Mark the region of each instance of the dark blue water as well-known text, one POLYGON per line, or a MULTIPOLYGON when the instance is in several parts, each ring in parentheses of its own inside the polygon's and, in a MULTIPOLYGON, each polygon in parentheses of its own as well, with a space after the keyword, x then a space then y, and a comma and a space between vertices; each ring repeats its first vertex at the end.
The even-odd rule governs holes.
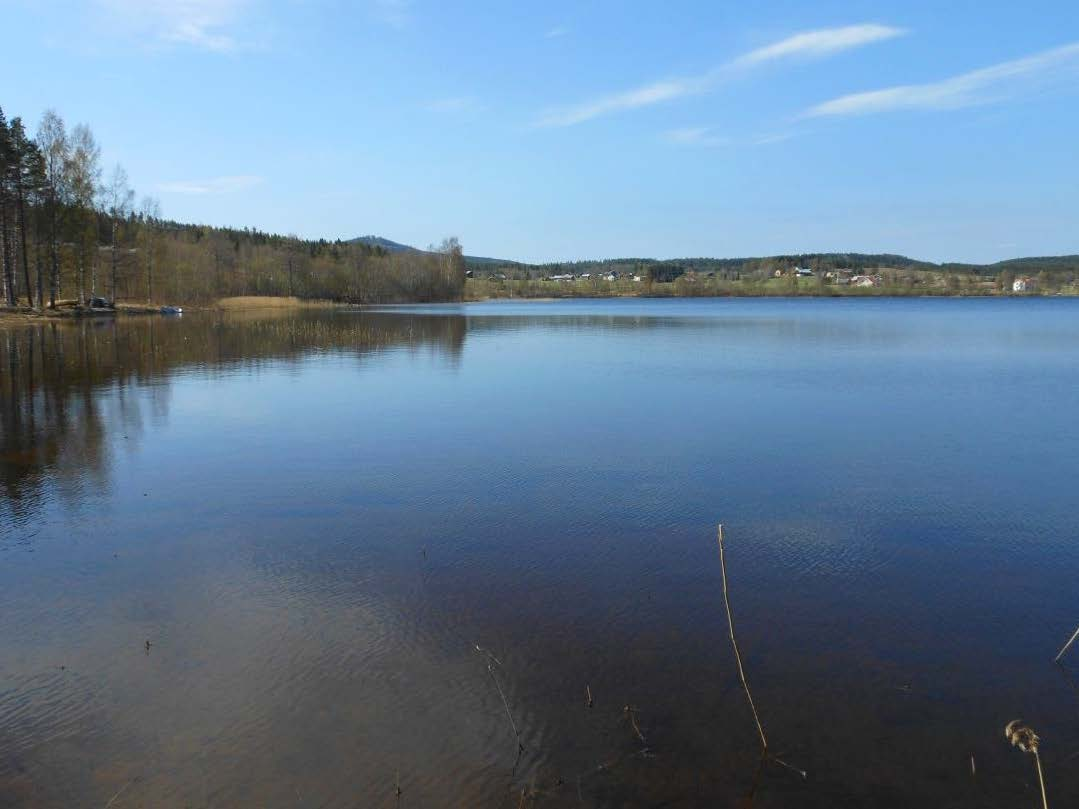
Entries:
POLYGON ((1039 733, 1051 807, 1079 803, 1079 648, 1058 668, 1051 660, 1079 622, 1079 300, 799 300, 579 301, 191 317, 3 328, 0 345, 0 807, 135 806, 509 806, 1007 807, 1039 805, 1033 759, 1006 744, 1004 724, 1021 717, 1039 733), (731 654, 715 534, 724 523, 731 597, 747 675, 773 752, 808 776, 760 759, 758 739, 731 654))

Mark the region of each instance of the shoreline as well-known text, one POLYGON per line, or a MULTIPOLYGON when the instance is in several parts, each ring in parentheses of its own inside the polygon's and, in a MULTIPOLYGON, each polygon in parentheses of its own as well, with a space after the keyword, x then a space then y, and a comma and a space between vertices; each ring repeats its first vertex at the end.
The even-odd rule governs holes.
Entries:
MULTIPOLYGON (((650 300, 776 299, 834 299, 851 300, 884 299, 894 300, 901 299, 1039 299, 1079 298, 1079 293, 1026 294, 913 294, 898 292, 881 292, 877 293, 838 293, 816 294, 811 293, 721 294, 676 295, 672 294, 630 294, 538 296, 496 295, 468 297, 458 302, 448 301, 443 303, 535 302, 550 302, 576 300, 613 300, 617 299, 650 300)), ((406 306, 420 304, 396 304, 406 306)))
MULTIPOLYGON (((1079 298, 1077 293, 977 294, 917 294, 881 292, 865 293, 722 294, 690 295, 658 294, 564 295, 528 296, 504 295, 470 296, 459 300, 353 304, 319 300, 296 300, 285 302, 281 299, 268 296, 265 301, 252 300, 256 296, 248 296, 241 305, 227 298, 209 305, 183 305, 184 312, 213 311, 228 313, 282 311, 293 309, 351 309, 355 310, 455 305, 482 303, 551 303, 574 300, 658 300, 773 299, 793 300, 802 299, 862 300, 937 299, 992 299, 1039 300, 1079 298)), ((0 307, 0 325, 87 320, 103 320, 114 318, 162 315, 161 306, 126 304, 120 303, 115 310, 68 307, 40 310, 27 307, 0 307)))

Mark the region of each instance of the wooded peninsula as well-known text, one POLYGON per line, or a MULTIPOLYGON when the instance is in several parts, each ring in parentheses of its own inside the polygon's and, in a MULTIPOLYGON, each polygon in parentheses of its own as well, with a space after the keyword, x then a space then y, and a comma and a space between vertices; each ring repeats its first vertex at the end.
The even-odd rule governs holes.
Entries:
POLYGON ((427 251, 392 251, 363 242, 311 240, 265 232, 179 223, 162 217, 159 201, 147 195, 138 203, 123 166, 114 166, 104 181, 100 147, 87 124, 69 127, 55 111, 45 112, 33 138, 19 116, 8 122, 0 108, 0 261, 2 265, 2 301, 9 307, 25 306, 35 310, 84 309, 96 303, 134 302, 200 304, 231 296, 280 296, 365 303, 460 300, 464 291, 465 267, 460 245, 453 237, 427 251))

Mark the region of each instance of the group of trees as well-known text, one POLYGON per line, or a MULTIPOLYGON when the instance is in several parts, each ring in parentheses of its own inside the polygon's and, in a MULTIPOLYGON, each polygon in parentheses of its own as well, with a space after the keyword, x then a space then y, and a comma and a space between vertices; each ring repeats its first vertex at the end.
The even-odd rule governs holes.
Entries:
POLYGON ((13 306, 24 300, 31 308, 54 307, 67 288, 83 305, 88 297, 106 294, 101 287, 99 269, 109 267, 110 295, 116 297, 122 249, 129 249, 136 221, 149 233, 157 216, 157 202, 148 198, 137 216, 134 207, 134 192, 129 188, 125 171, 117 165, 106 184, 102 184, 101 151, 89 127, 81 124, 69 130, 56 112, 46 111, 32 139, 20 117, 13 117, 9 123, 0 108, 0 258, 3 302, 13 306))
POLYGON ((0 270, 3 301, 11 305, 15 304, 18 269, 21 263, 23 281, 28 299, 31 294, 31 280, 27 242, 28 216, 42 200, 41 190, 44 185, 45 166, 42 153, 28 137, 21 119, 15 117, 9 125, 0 108, 0 270))
POLYGON ((465 275, 463 251, 455 238, 427 251, 389 252, 379 246, 266 234, 257 230, 207 227, 163 220, 159 202, 148 195, 138 205, 125 170, 117 164, 104 179, 100 148, 90 128, 83 123, 69 128, 56 112, 46 111, 32 138, 19 116, 8 122, 0 108, 0 304, 41 308, 75 304, 83 307, 99 296, 114 301, 204 302, 231 295, 284 295, 363 302, 458 300, 463 294, 465 275))

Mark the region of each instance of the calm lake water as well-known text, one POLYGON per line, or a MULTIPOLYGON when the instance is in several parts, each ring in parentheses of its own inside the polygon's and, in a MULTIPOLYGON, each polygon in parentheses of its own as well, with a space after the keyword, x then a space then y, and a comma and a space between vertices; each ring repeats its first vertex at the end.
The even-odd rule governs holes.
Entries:
POLYGON ((1004 723, 1021 716, 1040 733, 1051 806, 1079 806, 1079 648, 1063 670, 1051 661, 1079 620, 1079 300, 610 300, 143 319, 0 328, 0 807, 743 807, 1018 807, 1039 805, 1033 760, 1005 742, 1004 723), (732 602, 747 675, 773 751, 809 776, 759 761, 758 739, 729 647, 715 531, 724 522, 732 602))

